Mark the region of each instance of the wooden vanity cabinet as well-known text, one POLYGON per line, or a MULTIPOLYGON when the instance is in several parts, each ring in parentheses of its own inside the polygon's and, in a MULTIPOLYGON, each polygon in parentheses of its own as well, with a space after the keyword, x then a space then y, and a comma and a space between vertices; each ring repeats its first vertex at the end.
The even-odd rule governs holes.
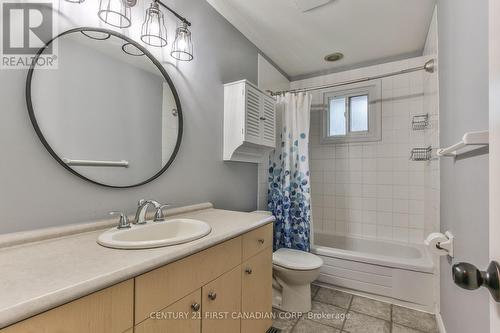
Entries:
POLYGON ((134 281, 132 279, 107 288, 35 316, 8 327, 0 330, 1 333, 104 333, 121 333, 133 328, 133 293, 134 281))
MULTIPOLYGON (((233 333, 265 333, 272 325, 272 224, 268 224, 236 238, 142 275, 135 279, 135 313, 136 333, 190 333, 194 331, 204 333, 228 332, 233 333), (187 325, 172 329, 168 320, 151 317, 151 313, 157 311, 169 311, 168 307, 190 291, 201 288, 201 329, 197 330, 187 325)), ((185 312, 188 306, 189 302, 184 305, 185 312)))
POLYGON ((193 291, 199 289, 211 281, 222 275, 226 272, 241 264, 241 236, 225 242, 167 265, 146 273, 135 278, 135 323, 136 325, 149 317, 152 312, 162 310, 193 291))
POLYGON ((241 236, 242 240, 242 260, 244 261, 254 256, 263 250, 267 249, 272 246, 273 238, 273 225, 269 224, 249 232, 241 236))
POLYGON ((131 279, 61 306, 0 330, 0 333, 182 333, 264 333, 271 327, 272 295, 272 225, 268 224, 245 234, 179 260, 131 279))
POLYGON ((241 310, 241 287, 242 283, 241 274, 241 265, 238 265, 236 268, 204 286, 202 290, 203 318, 202 333, 216 333, 225 332, 240 333, 240 319, 239 314, 241 310))
POLYGON ((272 247, 267 247, 266 249, 246 261, 242 265, 242 307, 241 309, 243 314, 248 314, 251 316, 242 318, 241 325, 241 333, 245 333, 266 332, 272 325, 272 319, 270 315, 272 312, 272 247))
POLYGON ((135 327, 134 333, 168 333, 172 332, 195 333, 199 333, 201 329, 201 289, 199 289, 194 292, 162 310, 154 313, 152 317, 144 321, 135 327))

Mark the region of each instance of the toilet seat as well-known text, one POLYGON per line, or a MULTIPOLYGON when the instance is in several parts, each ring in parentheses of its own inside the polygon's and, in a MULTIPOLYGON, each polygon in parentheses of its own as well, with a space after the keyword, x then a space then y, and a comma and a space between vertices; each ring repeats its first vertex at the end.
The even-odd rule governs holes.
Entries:
POLYGON ((287 269, 296 270, 301 270, 305 271, 319 269, 323 264, 323 260, 319 257, 315 255, 310 253, 297 250, 289 249, 285 248, 281 248, 273 253, 273 264, 287 269))

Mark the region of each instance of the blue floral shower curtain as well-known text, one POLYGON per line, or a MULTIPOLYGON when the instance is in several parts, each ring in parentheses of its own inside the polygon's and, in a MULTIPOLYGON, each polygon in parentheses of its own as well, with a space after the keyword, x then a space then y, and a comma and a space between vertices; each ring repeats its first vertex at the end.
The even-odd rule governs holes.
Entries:
POLYGON ((288 93, 283 96, 278 97, 277 108, 278 131, 281 130, 281 146, 279 142, 275 151, 270 156, 269 171, 268 208, 276 218, 274 232, 274 249, 289 248, 305 251, 310 251, 310 228, 311 212, 309 159, 308 152, 310 117, 311 95, 303 93, 295 94, 288 93))

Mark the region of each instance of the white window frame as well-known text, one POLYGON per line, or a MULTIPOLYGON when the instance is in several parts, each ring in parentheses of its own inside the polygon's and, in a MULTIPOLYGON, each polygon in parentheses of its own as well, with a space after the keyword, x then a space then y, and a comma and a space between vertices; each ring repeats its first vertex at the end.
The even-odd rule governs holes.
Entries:
MULTIPOLYGON (((380 141, 382 137, 381 92, 381 81, 374 81, 374 82, 355 85, 351 85, 346 88, 330 90, 324 93, 324 103, 325 107, 323 114, 321 128, 321 144, 337 144, 357 142, 367 142, 380 141), (347 132, 346 135, 329 136, 330 131, 329 129, 330 121, 330 99, 345 98, 348 102, 350 97, 368 95, 368 131, 358 132, 350 132, 350 114, 347 119, 348 123, 346 128, 347 132)), ((348 113, 351 110, 347 109, 348 113)))

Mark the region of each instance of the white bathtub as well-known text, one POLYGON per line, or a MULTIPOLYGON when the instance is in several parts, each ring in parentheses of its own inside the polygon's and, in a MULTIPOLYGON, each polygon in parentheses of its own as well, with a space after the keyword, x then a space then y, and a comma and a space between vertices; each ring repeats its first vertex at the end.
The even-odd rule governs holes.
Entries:
POLYGON ((418 307, 433 310, 436 298, 436 290, 435 269, 432 258, 423 245, 409 244, 326 234, 327 233, 314 233, 312 252, 320 256, 324 261, 318 281, 323 283, 399 300, 417 305, 418 307))

